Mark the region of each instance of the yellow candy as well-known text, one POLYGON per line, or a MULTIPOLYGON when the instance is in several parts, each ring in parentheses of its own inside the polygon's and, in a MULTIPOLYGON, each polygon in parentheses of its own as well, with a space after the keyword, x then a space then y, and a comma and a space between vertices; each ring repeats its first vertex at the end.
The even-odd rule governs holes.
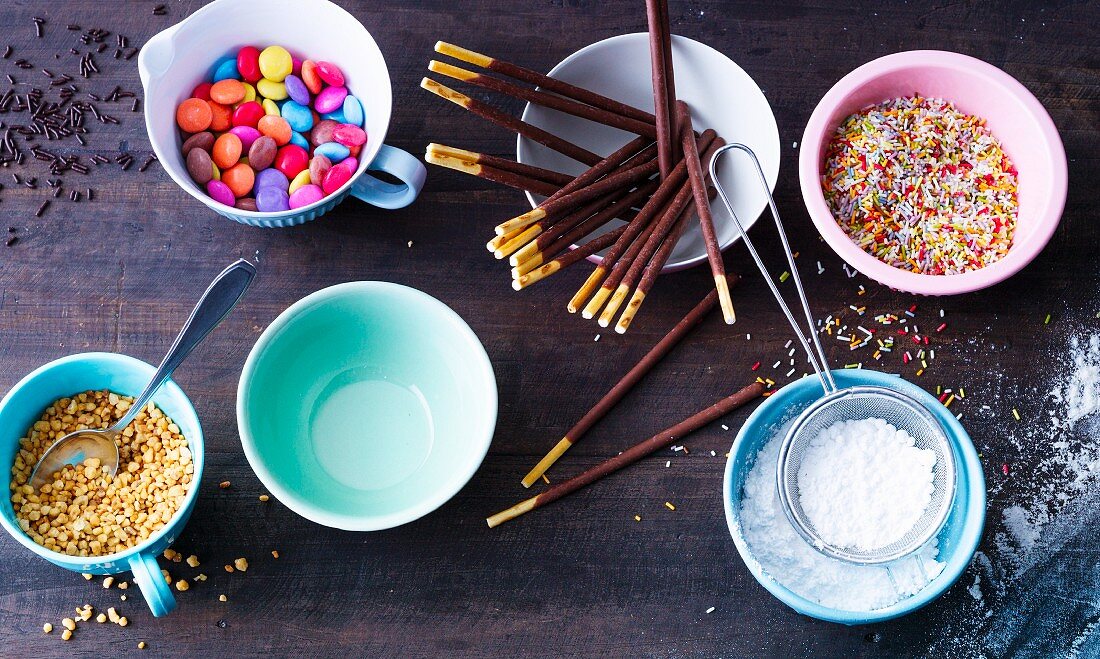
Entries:
POLYGON ((292 57, 286 49, 279 46, 269 46, 262 51, 259 56, 259 67, 263 77, 275 82, 282 82, 288 75, 292 73, 293 65, 292 57))
POLYGON ((278 105, 273 101, 269 99, 264 99, 262 102, 262 106, 264 110, 266 115, 277 116, 281 116, 281 114, 278 105))
POLYGON ((310 184, 311 181, 309 169, 305 169, 293 178, 289 185, 288 193, 293 194, 296 190, 305 185, 310 184))
POLYGON ((265 98, 275 101, 283 100, 289 97, 284 83, 265 78, 261 78, 256 84, 256 89, 259 94, 265 98))
POLYGON ((217 165, 212 162, 211 165, 212 166, 213 180, 220 180, 221 176, 221 172, 217 165))
POLYGON ((245 89, 245 95, 242 102, 248 102, 256 100, 257 94, 256 89, 250 84, 246 82, 242 82, 245 89))

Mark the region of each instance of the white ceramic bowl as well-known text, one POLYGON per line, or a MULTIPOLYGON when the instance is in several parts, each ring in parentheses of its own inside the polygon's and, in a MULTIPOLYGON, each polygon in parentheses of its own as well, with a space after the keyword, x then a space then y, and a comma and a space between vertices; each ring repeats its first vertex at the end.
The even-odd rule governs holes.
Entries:
MULTIPOLYGON (((741 142, 751 147, 761 162, 770 188, 774 190, 781 160, 778 127, 766 97, 750 76, 732 60, 705 44, 675 35, 672 42, 677 97, 690 105, 695 129, 713 128, 728 142, 741 142)), ((552 76, 648 111, 653 111, 653 103, 648 35, 644 32, 617 36, 589 45, 564 59, 548 73, 552 76)), ((634 137, 629 133, 529 103, 521 118, 599 154, 607 155, 634 137)), ((722 183, 747 230, 768 204, 755 172, 745 160, 736 159, 737 166, 724 165, 722 183)), ((586 166, 521 136, 517 144, 517 159, 522 162, 572 174, 583 172, 586 166)), ((693 222, 681 238, 662 271, 682 270, 707 260, 706 249, 698 222, 693 222)), ((716 232, 722 250, 734 243, 739 235, 728 212, 720 202, 712 204, 716 232)), ((598 233, 614 229, 619 221, 603 227, 598 233)), ((532 207, 541 199, 528 193, 532 207)))

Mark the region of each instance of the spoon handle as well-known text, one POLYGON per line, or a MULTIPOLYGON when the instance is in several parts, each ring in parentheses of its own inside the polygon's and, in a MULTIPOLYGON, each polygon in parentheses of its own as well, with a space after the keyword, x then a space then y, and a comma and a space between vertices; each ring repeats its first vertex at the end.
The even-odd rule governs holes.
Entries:
POLYGON ((220 273, 210 285, 197 304, 149 383, 131 406, 128 411, 110 430, 121 432, 148 403, 163 383, 193 350, 213 329, 217 327, 239 301, 256 275, 256 266, 241 258, 220 273))

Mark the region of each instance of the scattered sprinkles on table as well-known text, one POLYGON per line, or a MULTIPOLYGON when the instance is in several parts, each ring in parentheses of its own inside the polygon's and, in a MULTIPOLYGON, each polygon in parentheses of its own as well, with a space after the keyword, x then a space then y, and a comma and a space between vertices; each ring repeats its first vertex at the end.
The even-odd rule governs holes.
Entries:
POLYGON ((894 267, 922 274, 949 275, 980 269, 1002 259, 1011 246, 1017 217, 1017 170, 981 118, 960 112, 948 101, 916 96, 889 100, 851 115, 838 128, 826 152, 822 185, 825 198, 839 225, 863 250, 894 267))

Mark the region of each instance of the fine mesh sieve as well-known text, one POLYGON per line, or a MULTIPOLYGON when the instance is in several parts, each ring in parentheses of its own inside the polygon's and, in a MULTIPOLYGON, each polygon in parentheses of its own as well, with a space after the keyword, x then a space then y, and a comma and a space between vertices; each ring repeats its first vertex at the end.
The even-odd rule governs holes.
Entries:
POLYGON ((717 150, 710 161, 711 179, 752 257, 794 331, 823 387, 824 395, 799 415, 785 436, 781 445, 777 467, 777 485, 781 507, 796 530, 806 541, 823 554, 855 564, 886 563, 914 553, 939 532, 948 517, 954 496, 956 476, 955 457, 942 426, 929 411, 911 397, 886 387, 866 386, 838 389, 827 362, 784 228, 761 166, 752 150, 743 144, 731 143, 717 150), (913 437, 917 448, 932 450, 935 454, 934 488, 931 500, 914 526, 902 537, 884 546, 875 548, 841 547, 826 542, 816 530, 801 506, 798 479, 801 460, 810 442, 825 429, 838 422, 871 418, 882 419, 913 437), (730 150, 740 150, 746 154, 754 165, 771 210, 808 326, 809 339, 785 301, 737 216, 717 174, 717 164, 720 157, 730 150))

